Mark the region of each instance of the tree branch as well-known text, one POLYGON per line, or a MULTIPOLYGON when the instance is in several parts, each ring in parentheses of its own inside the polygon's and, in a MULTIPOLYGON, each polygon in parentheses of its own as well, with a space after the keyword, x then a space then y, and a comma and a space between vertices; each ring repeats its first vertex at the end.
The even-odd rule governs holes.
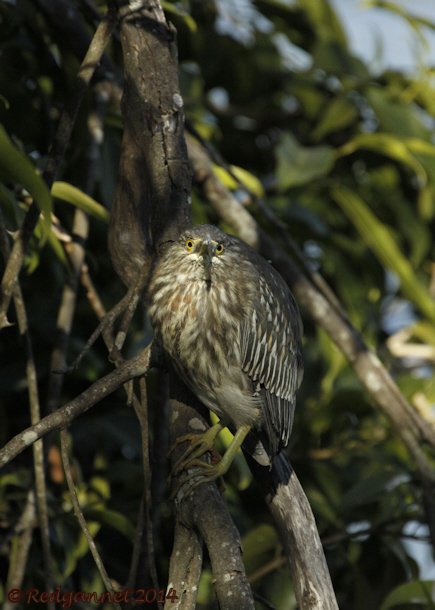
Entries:
POLYGON ((148 346, 135 357, 122 363, 118 368, 97 381, 80 395, 53 413, 45 417, 35 424, 29 427, 12 438, 0 451, 0 467, 6 465, 27 447, 49 432, 66 427, 79 415, 83 413, 131 379, 145 374, 148 368, 150 357, 150 347, 148 346))
MULTIPOLYGON (((221 608, 236 608, 240 610, 254 610, 254 602, 242 559, 241 542, 239 534, 233 523, 226 504, 215 483, 200 484, 194 491, 183 496, 183 486, 179 491, 175 500, 176 518, 183 525, 194 530, 206 544, 211 563, 216 593, 221 608)), ((197 433, 200 425, 205 430, 207 426, 206 422, 200 418, 197 411, 173 398, 170 402, 171 418, 171 434, 172 440, 189 433, 197 433)), ((184 450, 183 445, 172 452, 173 465, 184 450)), ((172 552, 171 563, 177 561, 172 552)), ((191 590, 186 592, 187 596, 192 594, 191 590)), ((179 573, 184 571, 180 566, 179 573)), ((177 479, 173 485, 178 484, 177 479)), ((185 558, 182 563, 186 564, 185 558)))
POLYGON ((178 599, 174 601, 168 599, 165 604, 164 610, 195 610, 199 583, 202 566, 202 542, 196 531, 190 527, 186 527, 179 519, 176 518, 174 532, 174 542, 170 561, 167 592, 173 589, 176 593, 178 599))
MULTIPOLYGON (((9 568, 6 582, 5 591, 10 591, 13 589, 21 589, 25 575, 29 552, 33 537, 33 532, 36 525, 36 516, 35 495, 33 489, 28 492, 25 506, 20 518, 15 528, 15 532, 14 537, 18 538, 17 543, 13 544, 9 559, 9 568)), ((16 603, 6 599, 3 606, 3 610, 16 610, 16 603)))
POLYGON ((297 601, 301 610, 337 610, 338 606, 314 516, 307 498, 284 452, 275 457, 271 472, 260 466, 245 452, 245 457, 256 481, 262 489, 269 509, 272 515, 291 568, 293 584, 297 601))
POLYGON ((178 85, 178 68, 176 60, 175 31, 167 24, 162 8, 157 0, 126 2, 122 0, 114 3, 118 10, 124 61, 124 81, 123 110, 124 126, 118 184, 115 195, 109 228, 109 249, 115 269, 123 282, 129 286, 141 268, 150 269, 152 246, 171 235, 178 235, 181 229, 190 223, 190 206, 188 202, 191 186, 190 173, 183 133, 183 104, 178 85))
MULTIPOLYGON (((107 573, 102 559, 99 553, 94 540, 89 529, 85 518, 81 509, 71 470, 69 455, 69 440, 67 432, 64 428, 60 433, 61 439, 61 455, 68 488, 73 506, 74 513, 79 523, 81 529, 85 537, 101 578, 107 591, 114 593, 112 583, 107 573)), ((118 603, 112 604, 119 610, 121 609, 118 603)))

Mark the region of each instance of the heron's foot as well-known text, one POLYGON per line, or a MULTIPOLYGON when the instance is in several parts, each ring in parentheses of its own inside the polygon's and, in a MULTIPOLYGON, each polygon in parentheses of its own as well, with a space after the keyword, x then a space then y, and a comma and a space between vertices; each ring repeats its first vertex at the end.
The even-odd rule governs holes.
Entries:
POLYGON ((191 462, 199 458, 207 452, 212 452, 214 448, 214 444, 216 439, 223 427, 219 422, 204 432, 195 434, 194 433, 185 435, 178 438, 170 449, 170 453, 172 453, 176 447, 185 442, 190 442, 189 446, 183 454, 174 465, 172 471, 175 476, 183 470, 189 469, 191 462))
MULTIPOLYGON (((232 442, 219 462, 211 464, 191 455, 189 459, 184 460, 183 455, 184 464, 180 464, 180 466, 175 474, 179 474, 183 470, 187 471, 185 475, 178 478, 177 484, 172 496, 175 497, 179 491, 183 490, 183 495, 190 494, 195 488, 204 483, 210 483, 223 476, 229 469, 237 453, 251 428, 247 425, 239 428, 232 442)), ((209 432, 213 431, 214 426, 208 431, 209 432)), ((216 437, 219 432, 214 435, 216 437)))

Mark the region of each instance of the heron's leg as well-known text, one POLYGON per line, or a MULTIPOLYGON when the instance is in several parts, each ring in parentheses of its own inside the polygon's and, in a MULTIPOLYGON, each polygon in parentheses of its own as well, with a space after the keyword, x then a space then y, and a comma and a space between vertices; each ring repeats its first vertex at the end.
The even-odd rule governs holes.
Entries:
POLYGON ((186 450, 173 466, 173 472, 177 473, 189 467, 190 461, 197 459, 207 452, 212 450, 217 437, 223 428, 223 426, 220 422, 216 422, 212 427, 201 433, 186 434, 176 439, 170 450, 171 454, 178 445, 184 442, 190 441, 190 444, 186 450))
POLYGON ((186 460, 186 464, 183 467, 187 469, 195 468, 194 472, 190 472, 180 481, 176 491, 187 484, 187 492, 189 493, 200 484, 213 481, 226 473, 231 465, 237 453, 251 429, 251 425, 244 425, 238 429, 230 445, 220 461, 216 464, 210 464, 198 459, 197 457, 186 460))

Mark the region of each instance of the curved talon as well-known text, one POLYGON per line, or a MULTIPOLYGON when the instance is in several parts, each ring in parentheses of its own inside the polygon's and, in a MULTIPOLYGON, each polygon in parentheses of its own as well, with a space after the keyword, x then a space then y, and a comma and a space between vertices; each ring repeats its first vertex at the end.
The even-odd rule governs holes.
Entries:
POLYGON ((198 458, 206 452, 202 450, 203 446, 207 446, 206 451, 211 449, 206 442, 212 438, 216 438, 222 428, 221 424, 217 424, 203 434, 194 435, 193 438, 196 442, 196 446, 188 448, 185 453, 176 463, 173 468, 173 475, 179 474, 183 470, 196 469, 192 472, 186 473, 186 476, 179 478, 171 497, 176 497, 179 491, 187 485, 186 490, 183 495, 189 494, 202 483, 209 483, 224 475, 228 470, 236 454, 249 432, 251 427, 247 425, 240 427, 236 433, 233 440, 220 461, 216 464, 210 464, 198 458), (219 425, 219 430, 215 430, 219 425))
POLYGON ((172 446, 169 453, 172 453, 176 447, 184 442, 190 441, 190 445, 183 454, 176 462, 173 467, 173 473, 176 474, 185 469, 188 469, 192 460, 199 458, 207 452, 213 450, 215 440, 222 429, 222 426, 219 422, 203 433, 195 434, 189 434, 179 437, 172 446))

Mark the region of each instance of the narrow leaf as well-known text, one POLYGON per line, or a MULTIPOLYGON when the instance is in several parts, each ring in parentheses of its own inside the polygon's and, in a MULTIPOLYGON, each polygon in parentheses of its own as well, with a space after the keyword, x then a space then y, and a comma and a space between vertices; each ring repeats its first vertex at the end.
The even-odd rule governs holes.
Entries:
POLYGON ((96 218, 105 222, 108 222, 109 218, 109 212, 100 204, 91 197, 76 187, 66 182, 57 181, 53 183, 51 192, 53 197, 67 202, 96 218))
POLYGON ((389 228, 376 218, 365 202, 355 193, 344 187, 336 185, 331 191, 332 198, 336 201, 346 215, 358 231, 367 245, 373 252, 384 267, 397 273, 400 279, 403 292, 411 302, 415 303, 422 313, 430 320, 435 322, 435 303, 417 277, 414 270, 397 245, 389 228))
POLYGON ((213 163, 213 170, 218 179, 230 190, 235 190, 241 187, 244 187, 255 196, 260 197, 264 197, 264 189, 259 179, 248 171, 240 167, 232 165, 230 167, 231 173, 221 166, 213 163))
POLYGON ((313 132, 313 136, 316 140, 320 140, 327 135, 341 130, 342 129, 349 126, 358 116, 358 112, 354 104, 345 98, 343 96, 335 99, 327 105, 325 110, 317 126, 313 132))
POLYGON ((135 528, 127 518, 122 514, 114 510, 93 508, 85 510, 84 514, 88 520, 97 522, 103 525, 106 525, 118 531, 131 541, 134 539, 135 533, 135 528))
POLYGON ((5 179, 21 185, 30 193, 39 208, 43 214, 43 221, 45 230, 49 228, 51 221, 52 202, 49 190, 44 180, 37 172, 34 166, 27 156, 18 150, 11 141, 7 133, 2 125, 0 125, 0 172, 5 179))
POLYGON ((371 150, 377 153, 383 154, 409 167, 418 176, 422 183, 422 187, 427 181, 427 174, 423 166, 410 151, 409 147, 407 144, 408 140, 384 133, 372 133, 370 134, 360 134, 356 136, 338 150, 338 155, 343 156, 350 155, 360 149, 364 149, 371 150))

